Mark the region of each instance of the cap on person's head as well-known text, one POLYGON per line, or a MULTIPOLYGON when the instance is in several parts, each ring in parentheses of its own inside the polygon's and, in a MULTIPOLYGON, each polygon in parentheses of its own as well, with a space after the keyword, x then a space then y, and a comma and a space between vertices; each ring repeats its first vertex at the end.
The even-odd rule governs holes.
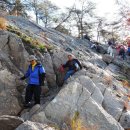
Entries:
POLYGON ((69 54, 67 55, 73 57, 72 54, 69 54))
POLYGON ((37 59, 34 55, 30 55, 28 59, 28 61, 30 61, 37 60, 37 59))

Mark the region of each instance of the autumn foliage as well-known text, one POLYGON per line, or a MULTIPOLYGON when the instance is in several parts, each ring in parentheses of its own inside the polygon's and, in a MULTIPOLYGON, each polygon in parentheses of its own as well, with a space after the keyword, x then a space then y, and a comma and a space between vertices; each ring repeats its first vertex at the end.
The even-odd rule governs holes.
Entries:
POLYGON ((7 20, 5 18, 1 17, 0 18, 0 29, 2 30, 6 30, 7 24, 7 20))

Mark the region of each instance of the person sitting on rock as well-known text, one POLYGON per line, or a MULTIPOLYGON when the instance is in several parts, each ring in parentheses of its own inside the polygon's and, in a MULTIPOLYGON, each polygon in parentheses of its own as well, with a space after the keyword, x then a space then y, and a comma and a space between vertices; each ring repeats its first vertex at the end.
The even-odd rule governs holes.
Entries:
POLYGON ((34 94, 35 105, 36 104, 40 104, 41 87, 43 84, 44 86, 45 74, 45 70, 42 65, 37 62, 37 58, 33 55, 30 55, 28 60, 30 63, 30 64, 26 73, 24 76, 19 79, 23 80, 27 78, 29 78, 28 82, 28 86, 26 87, 25 100, 25 107, 29 107, 31 106, 31 102, 33 94, 34 94))
POLYGON ((62 65, 63 68, 68 68, 68 72, 67 70, 66 74, 64 78, 64 82, 65 81, 76 72, 81 69, 82 69, 82 67, 80 63, 77 59, 74 59, 72 55, 68 55, 68 62, 67 60, 66 64, 62 65))

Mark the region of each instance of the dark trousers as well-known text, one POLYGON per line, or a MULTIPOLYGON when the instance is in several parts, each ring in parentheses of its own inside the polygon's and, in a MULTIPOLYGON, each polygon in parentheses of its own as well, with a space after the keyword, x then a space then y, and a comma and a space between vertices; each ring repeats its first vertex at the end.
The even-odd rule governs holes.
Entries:
POLYGON ((127 59, 126 56, 125 52, 119 52, 119 54, 121 57, 122 59, 123 57, 123 60, 127 59))
POLYGON ((32 99, 32 98, 34 94, 34 98, 35 104, 40 104, 40 100, 41 90, 41 86, 33 85, 28 85, 26 88, 25 101, 25 103, 29 103, 32 99))

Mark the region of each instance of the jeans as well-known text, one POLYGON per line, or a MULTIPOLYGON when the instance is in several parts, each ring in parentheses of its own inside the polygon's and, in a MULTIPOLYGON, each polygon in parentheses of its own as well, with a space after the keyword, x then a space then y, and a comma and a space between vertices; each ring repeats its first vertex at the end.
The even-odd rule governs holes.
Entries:
POLYGON ((73 70, 68 70, 64 78, 64 82, 65 81, 76 72, 73 70))
POLYGON ((25 103, 27 103, 31 102, 32 98, 33 94, 34 96, 35 105, 36 104, 40 104, 40 100, 41 90, 41 86, 33 85, 28 85, 26 88, 25 101, 25 103))

